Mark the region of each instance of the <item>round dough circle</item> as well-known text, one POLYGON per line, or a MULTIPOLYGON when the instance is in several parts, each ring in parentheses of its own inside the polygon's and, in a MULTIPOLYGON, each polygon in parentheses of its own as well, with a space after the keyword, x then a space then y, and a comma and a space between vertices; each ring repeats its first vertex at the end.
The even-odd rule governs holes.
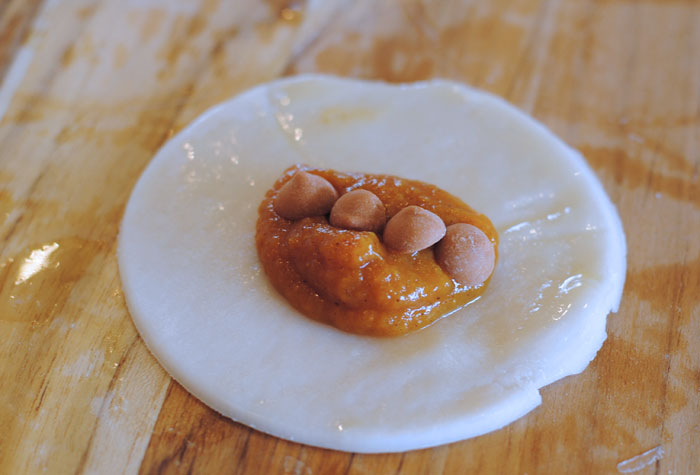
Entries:
POLYGON ((605 340, 606 315, 618 307, 625 274, 625 241, 620 221, 603 188, 581 156, 532 119, 499 98, 447 80, 397 85, 320 76, 298 76, 261 85, 209 110, 162 147, 137 183, 126 209, 120 233, 118 259, 125 297, 135 324, 150 350, 177 381, 211 407, 236 421, 283 438, 317 446, 356 452, 392 452, 434 446, 494 431, 525 414, 540 403, 539 387, 584 369, 605 340), (256 256, 254 237, 258 204, 280 173, 294 162, 345 171, 390 174, 436 184, 491 218, 500 235, 499 260, 489 287, 478 301, 418 332, 400 338, 382 339, 349 335, 299 315, 269 286, 256 256))

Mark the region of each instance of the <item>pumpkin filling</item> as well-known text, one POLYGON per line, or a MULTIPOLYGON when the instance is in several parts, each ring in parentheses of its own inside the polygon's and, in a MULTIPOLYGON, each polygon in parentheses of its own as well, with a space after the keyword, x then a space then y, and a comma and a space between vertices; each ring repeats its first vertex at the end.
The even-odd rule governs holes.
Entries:
POLYGON ((495 266, 498 236, 490 220, 457 198, 433 185, 393 176, 338 172, 297 165, 288 169, 266 194, 260 206, 256 232, 256 243, 259 257, 272 284, 293 307, 308 317, 351 333, 373 336, 395 336, 415 331, 472 302, 484 292, 495 266))

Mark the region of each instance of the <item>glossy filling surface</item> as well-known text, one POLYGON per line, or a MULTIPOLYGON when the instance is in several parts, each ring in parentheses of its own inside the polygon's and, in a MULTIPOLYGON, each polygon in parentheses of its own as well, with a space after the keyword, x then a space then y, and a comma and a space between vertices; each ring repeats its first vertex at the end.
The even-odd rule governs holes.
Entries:
POLYGON ((438 215, 446 224, 469 223, 481 229, 495 245, 497 241, 497 234, 490 220, 475 211, 459 199, 433 185, 388 175, 350 174, 327 170, 296 166, 288 169, 268 193, 260 206, 256 237, 257 249, 267 275, 276 289, 298 310, 309 317, 348 332, 374 336, 400 335, 425 327, 437 319, 469 303, 482 294, 488 282, 472 287, 461 285, 449 277, 435 261, 433 246, 414 253, 398 253, 387 248, 378 233, 343 229, 330 225, 326 216, 307 217, 299 220, 285 219, 274 211, 273 203, 281 187, 300 169, 325 178, 342 194, 357 189, 369 190, 380 198, 386 209, 387 216, 391 217, 409 205, 419 206, 438 215))

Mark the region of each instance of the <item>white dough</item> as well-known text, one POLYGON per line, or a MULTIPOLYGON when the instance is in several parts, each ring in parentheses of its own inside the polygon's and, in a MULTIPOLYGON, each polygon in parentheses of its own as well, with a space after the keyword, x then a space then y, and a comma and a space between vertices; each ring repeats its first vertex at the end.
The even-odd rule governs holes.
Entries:
POLYGON ((121 227, 118 256, 125 297, 135 323, 149 348, 171 375, 202 401, 226 416, 273 435, 312 445, 354 452, 392 452, 428 447, 476 436, 502 427, 536 407, 541 401, 538 388, 585 368, 604 342, 607 313, 617 310, 623 288, 626 248, 621 223, 604 190, 581 156, 535 121, 494 96, 452 82, 436 81, 399 86, 319 76, 300 76, 264 84, 210 110, 167 143, 154 158, 132 193, 121 227), (385 173, 428 182, 451 192, 492 220, 500 235, 499 260, 489 287, 479 301, 414 334, 386 339, 355 336, 315 322, 297 313, 268 283, 257 257, 254 238, 258 204, 283 170, 297 162, 347 172, 385 173))

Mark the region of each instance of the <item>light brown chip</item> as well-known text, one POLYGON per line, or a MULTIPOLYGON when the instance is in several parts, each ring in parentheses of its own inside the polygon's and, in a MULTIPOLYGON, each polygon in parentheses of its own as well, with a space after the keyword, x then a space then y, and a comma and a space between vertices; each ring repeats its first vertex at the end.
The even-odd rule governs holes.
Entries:
POLYGON ((441 218, 435 214, 420 207, 411 205, 401 210, 388 221, 383 236, 384 243, 393 250, 403 253, 413 253, 427 248, 439 241, 445 234, 446 228, 441 218))
POLYGON ((334 226, 341 228, 362 231, 380 232, 383 228, 386 222, 386 213, 384 205, 378 197, 373 193, 367 190, 361 189, 356 189, 342 195, 336 202, 331 210, 330 219, 330 223, 334 226))
POLYGON ((448 275, 461 284, 469 286, 479 285, 489 278, 494 269, 495 263, 495 251, 494 246, 485 233, 475 226, 464 223, 459 223, 447 227, 445 237, 435 246, 435 255, 436 261, 448 275))
POLYGON ((282 217, 293 220, 300 219, 306 217, 324 215, 329 213, 338 198, 338 193, 330 182, 319 176, 302 171, 298 171, 289 181, 282 186, 273 204, 274 210, 282 217))

